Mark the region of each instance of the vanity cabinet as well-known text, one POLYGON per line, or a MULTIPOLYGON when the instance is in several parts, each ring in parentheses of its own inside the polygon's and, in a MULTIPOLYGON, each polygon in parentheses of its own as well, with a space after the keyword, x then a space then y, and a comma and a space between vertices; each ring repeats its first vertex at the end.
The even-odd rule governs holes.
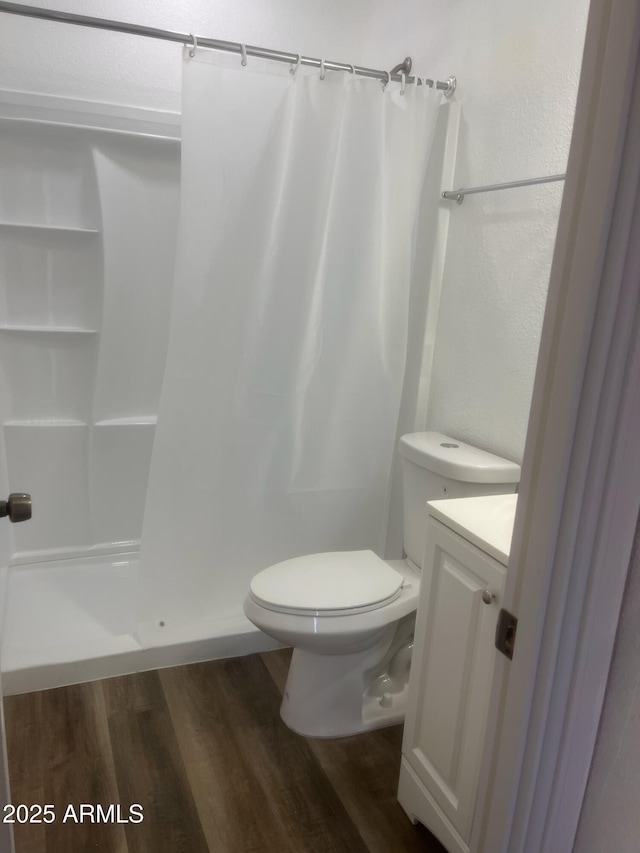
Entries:
POLYGON ((405 723, 398 799, 411 819, 422 823, 439 838, 450 853, 468 853, 488 711, 491 682, 497 652, 494 646, 494 636, 506 575, 506 565, 488 554, 440 521, 430 515, 410 677, 409 699, 405 723))

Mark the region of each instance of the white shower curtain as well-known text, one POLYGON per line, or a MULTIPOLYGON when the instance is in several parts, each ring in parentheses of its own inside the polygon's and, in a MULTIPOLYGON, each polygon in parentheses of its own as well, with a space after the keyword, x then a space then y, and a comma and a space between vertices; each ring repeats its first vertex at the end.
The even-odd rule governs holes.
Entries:
POLYGON ((405 361, 413 226, 441 95, 428 87, 390 85, 340 72, 321 73, 253 59, 243 68, 239 59, 202 50, 184 60, 181 212, 169 348, 150 475, 142 538, 138 611, 140 635, 145 646, 164 642, 169 632, 238 615, 252 575, 275 561, 315 551, 369 548, 383 553, 389 480, 405 361))

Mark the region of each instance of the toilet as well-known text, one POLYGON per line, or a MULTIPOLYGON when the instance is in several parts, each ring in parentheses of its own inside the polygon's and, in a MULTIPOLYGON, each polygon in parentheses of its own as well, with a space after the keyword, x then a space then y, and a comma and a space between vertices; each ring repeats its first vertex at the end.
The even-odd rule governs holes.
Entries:
POLYGON ((420 432, 401 437, 399 444, 403 475, 405 560, 384 560, 369 550, 317 553, 289 559, 266 568, 253 578, 243 607, 247 618, 267 635, 294 649, 281 707, 281 719, 296 733, 313 737, 341 737, 401 722, 405 712, 414 628, 426 534, 427 501, 514 492, 520 477, 519 465, 436 432, 420 432))

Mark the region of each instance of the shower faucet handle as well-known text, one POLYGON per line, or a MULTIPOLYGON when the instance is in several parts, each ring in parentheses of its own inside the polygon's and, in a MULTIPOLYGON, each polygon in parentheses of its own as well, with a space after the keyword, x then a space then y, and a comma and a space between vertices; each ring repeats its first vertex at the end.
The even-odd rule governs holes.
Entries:
POLYGON ((22 493, 11 493, 6 501, 0 501, 0 518, 8 516, 11 522, 15 523, 25 521, 31 519, 32 515, 32 500, 30 494, 22 493))

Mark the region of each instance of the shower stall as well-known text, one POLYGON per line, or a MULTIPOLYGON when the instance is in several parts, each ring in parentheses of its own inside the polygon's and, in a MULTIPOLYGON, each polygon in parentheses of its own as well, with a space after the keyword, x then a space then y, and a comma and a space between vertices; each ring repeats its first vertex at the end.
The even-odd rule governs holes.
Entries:
POLYGON ((115 132, 50 120, 21 119, 0 117, 0 391, 6 486, 33 494, 33 518, 23 525, 7 525, 2 534, 12 540, 1 664, 7 691, 21 689, 12 683, 12 672, 78 660, 80 649, 87 659, 134 651, 133 587, 150 458, 166 353, 178 207, 180 140, 129 132, 115 132))
MULTIPOLYGON (((156 620, 156 637, 140 631, 140 601, 191 583, 179 558, 169 565, 167 577, 148 565, 141 584, 139 561, 143 531, 154 527, 145 516, 152 456, 166 454, 169 466, 184 467, 179 433, 167 452, 167 432, 154 450, 162 394, 166 396, 168 353, 173 339, 173 366, 187 344, 176 331, 176 319, 188 294, 176 305, 174 271, 181 216, 181 129, 178 117, 113 108, 103 111, 53 98, 15 99, 0 102, 0 487, 6 492, 29 492, 33 498, 33 517, 28 523, 3 527, 4 619, 0 662, 4 693, 17 693, 142 669, 245 653, 275 646, 242 616, 243 574, 227 584, 235 569, 214 567, 202 594, 223 590, 213 619, 184 620, 174 628, 156 620)), ((420 417, 418 387, 435 322, 426 316, 435 316, 448 211, 437 206, 441 180, 452 180, 457 112, 440 96, 432 130, 432 153, 414 196, 423 200, 411 287, 407 287, 406 358, 388 445, 390 458, 395 434, 414 428, 420 417)), ((311 501, 336 515, 336 501, 363 488, 360 482, 324 486, 334 468, 338 480, 348 475, 343 457, 320 456, 302 474, 305 483, 292 491, 295 507, 311 501)), ((333 530, 324 535, 321 527, 296 540, 294 512, 290 547, 323 550, 358 546, 372 520, 359 520, 350 496, 351 528, 338 513, 333 530)), ((173 541, 147 550, 157 562, 175 543, 167 525, 176 517, 176 540, 186 537, 180 521, 196 512, 192 493, 168 490, 155 478, 155 506, 166 504, 163 534, 173 541)), ((380 484, 379 518, 399 513, 396 476, 380 484)), ((351 334, 343 319, 350 311, 363 312, 340 297, 336 312, 348 346, 351 334)), ((310 303, 319 315, 327 312, 336 296, 314 292, 310 303)), ((384 548, 386 522, 374 524, 378 550, 384 548)), ((316 418, 327 405, 326 381, 318 393, 316 418)), ((251 417, 266 418, 265 395, 251 417)), ((402 350, 385 354, 385 371, 402 350)), ((359 408, 366 410, 366 389, 360 389, 359 408)), ((188 404, 196 421, 202 417, 195 402, 188 404)), ((372 325, 361 340, 366 355, 372 325)), ((265 562, 279 551, 265 546, 265 562)), ((273 500, 267 479, 263 501, 273 500)), ((290 85, 289 69, 284 67, 283 85, 290 85)), ((205 503, 200 526, 208 525, 205 503)), ((256 296, 246 303, 254 312, 256 296)), ((362 453, 363 442, 351 443, 362 453)), ((164 414, 171 421, 171 403, 164 414)))

